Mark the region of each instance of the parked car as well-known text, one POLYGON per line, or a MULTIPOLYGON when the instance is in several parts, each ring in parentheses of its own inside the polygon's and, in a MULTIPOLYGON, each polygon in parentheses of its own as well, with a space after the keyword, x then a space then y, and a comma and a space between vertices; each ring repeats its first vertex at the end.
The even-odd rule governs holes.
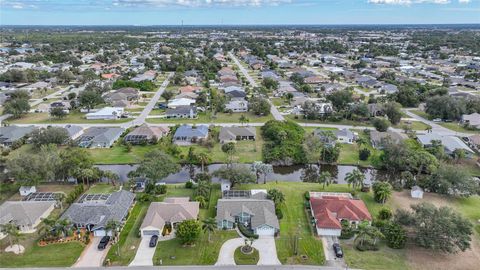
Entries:
POLYGON ((435 122, 442 122, 442 119, 438 118, 436 118, 431 121, 435 122))
POLYGON ((98 249, 101 250, 105 249, 110 239, 110 236, 103 236, 98 245, 98 249))
POLYGON ((335 256, 338 258, 343 258, 343 252, 339 244, 338 243, 334 243, 333 245, 334 253, 335 251, 335 256))
POLYGON ((157 243, 158 239, 158 235, 153 235, 150 240, 149 246, 151 247, 155 247, 157 243))

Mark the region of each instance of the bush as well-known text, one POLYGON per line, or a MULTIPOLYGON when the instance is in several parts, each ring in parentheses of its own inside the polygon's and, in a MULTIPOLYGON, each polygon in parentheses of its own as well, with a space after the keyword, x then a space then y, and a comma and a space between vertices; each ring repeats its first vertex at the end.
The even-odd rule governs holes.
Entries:
POLYGON ((306 191, 304 195, 305 198, 308 202, 310 199, 310 195, 308 191, 306 191))
POLYGON ((167 192, 167 185, 157 185, 155 189, 155 192, 157 195, 162 194, 166 194, 167 192))
POLYGON ((251 238, 258 239, 259 236, 258 235, 253 233, 253 231, 252 231, 243 225, 244 224, 238 223, 238 227, 240 232, 247 238, 251 238))
POLYGON ((193 188, 193 182, 191 181, 187 181, 185 184, 185 188, 189 189, 193 188))
POLYGON ((386 132, 388 129, 390 125, 390 122, 387 120, 383 118, 374 118, 372 121, 372 123, 376 130, 380 132, 386 132))
POLYGON ((405 247, 406 242, 407 238, 405 230, 399 225, 400 224, 390 222, 390 223, 385 226, 383 232, 385 236, 385 238, 387 242, 387 246, 391 248, 397 249, 401 249, 405 247))
POLYGON ((369 149, 365 148, 364 148, 360 150, 359 151, 359 159, 363 161, 367 160, 370 157, 371 153, 369 149))
POLYGON ((275 210, 275 213, 278 219, 282 219, 283 217, 283 213, 281 209, 277 207, 275 210))
POLYGON ((383 220, 390 220, 393 216, 393 215, 392 211, 388 208, 382 208, 378 213, 378 219, 383 220))
POLYGON ((142 202, 149 202, 153 201, 153 196, 149 194, 145 193, 142 193, 137 196, 137 201, 142 202))
POLYGON ((341 222, 342 228, 341 234, 339 238, 342 239, 349 239, 353 237, 355 233, 355 232, 350 223, 346 220, 342 220, 341 222))

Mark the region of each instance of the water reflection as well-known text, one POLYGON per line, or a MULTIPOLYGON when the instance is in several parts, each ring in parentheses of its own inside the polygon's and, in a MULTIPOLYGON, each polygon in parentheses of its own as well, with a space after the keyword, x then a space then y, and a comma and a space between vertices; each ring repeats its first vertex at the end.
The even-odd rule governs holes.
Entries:
MULTIPOLYGON (((385 177, 385 173, 373 169, 344 165, 320 165, 320 172, 328 171, 334 179, 335 183, 342 184, 346 184, 345 178, 347 173, 351 172, 357 168, 365 174, 367 180, 373 181, 378 177, 385 177)), ((296 166, 274 166, 272 173, 267 174, 266 178, 267 182, 275 181, 298 182, 302 181, 301 177, 307 165, 298 165, 296 166)), ((192 171, 196 173, 201 172, 201 166, 193 166, 184 165, 178 173, 172 174, 161 181, 168 183, 183 183, 189 180, 192 171)), ((119 175, 121 183, 128 180, 128 173, 136 169, 139 165, 95 165, 103 170, 109 170, 115 172, 119 175)), ((208 172, 212 173, 225 164, 212 164, 205 167, 208 172)), ((244 166, 250 169, 251 164, 238 164, 238 166, 244 166)), ((219 179, 214 177, 211 181, 215 182, 219 182, 219 179)))

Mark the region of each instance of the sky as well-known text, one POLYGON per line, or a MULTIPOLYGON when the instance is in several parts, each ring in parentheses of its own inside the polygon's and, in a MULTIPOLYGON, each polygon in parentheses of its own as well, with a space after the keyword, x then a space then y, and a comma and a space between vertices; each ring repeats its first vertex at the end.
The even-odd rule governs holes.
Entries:
POLYGON ((480 0, 0 0, 0 25, 180 25, 182 21, 186 25, 271 25, 294 24, 452 24, 473 23, 480 24, 480 0))

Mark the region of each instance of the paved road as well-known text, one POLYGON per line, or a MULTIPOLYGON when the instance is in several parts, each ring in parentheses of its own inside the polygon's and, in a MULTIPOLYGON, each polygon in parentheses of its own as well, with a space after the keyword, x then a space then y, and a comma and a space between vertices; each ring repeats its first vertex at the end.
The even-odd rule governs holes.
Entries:
POLYGON ((33 109, 33 107, 38 105, 43 102, 44 102, 43 99, 48 98, 46 99, 60 98, 57 96, 67 91, 70 86, 66 86, 53 93, 39 99, 35 99, 34 101, 29 102, 30 105, 33 109))
POLYGON ((432 133, 440 135, 448 135, 466 137, 472 135, 467 133, 457 132, 444 127, 432 121, 426 119, 412 112, 408 109, 403 109, 404 112, 410 117, 416 119, 414 120, 420 121, 432 127, 432 133))
MULTIPOLYGON (((209 270, 213 269, 224 270, 236 269, 241 270, 347 270, 344 268, 333 267, 327 266, 310 266, 292 265, 270 266, 259 266, 255 265, 247 266, 216 266, 207 265, 203 266, 150 266, 116 267, 112 267, 104 268, 106 267, 75 268, 81 270, 103 270, 107 269, 116 270, 152 270, 156 269, 169 270, 190 270, 188 269, 197 270, 209 270)), ((43 268, 22 268, 25 269, 52 270, 58 270, 65 269, 65 267, 60 268, 48 267, 43 268)), ((20 268, 2 268, 9 270, 17 270, 20 268)), ((348 267, 348 270, 355 270, 353 269, 348 267)))
POLYGON ((131 126, 140 125, 146 122, 145 121, 145 120, 157 103, 163 93, 168 85, 170 80, 173 75, 173 72, 170 72, 167 77, 163 82, 162 84, 141 113, 141 114, 132 121, 125 124, 125 126, 131 126))
POLYGON ((103 250, 98 250, 98 248, 97 247, 102 237, 94 237, 87 247, 85 248, 80 257, 77 261, 73 267, 77 268, 78 267, 98 267, 102 266, 104 260, 107 254, 109 249, 112 245, 110 244, 103 250))
MULTIPOLYGON (((258 87, 258 85, 254 79, 253 79, 245 68, 246 67, 242 66, 237 57, 231 52, 229 52, 229 56, 233 59, 235 63, 246 78, 253 87, 258 87)), ((285 120, 283 116, 274 105, 271 101, 270 99, 267 99, 271 106, 271 113, 273 116, 275 120, 277 120, 281 121, 285 120)))

